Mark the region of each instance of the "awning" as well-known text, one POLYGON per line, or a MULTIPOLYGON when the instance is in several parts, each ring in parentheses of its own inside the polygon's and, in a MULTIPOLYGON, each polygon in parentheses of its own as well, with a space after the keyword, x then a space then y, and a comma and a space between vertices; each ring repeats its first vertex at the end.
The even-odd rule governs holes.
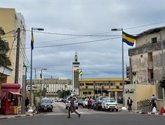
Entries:
POLYGON ((19 92, 9 92, 14 95, 22 96, 19 92))

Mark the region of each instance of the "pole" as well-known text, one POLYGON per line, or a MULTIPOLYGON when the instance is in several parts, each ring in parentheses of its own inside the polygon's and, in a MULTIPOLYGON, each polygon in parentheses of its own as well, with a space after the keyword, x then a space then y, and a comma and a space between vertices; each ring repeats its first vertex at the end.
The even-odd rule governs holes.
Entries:
POLYGON ((42 70, 41 68, 40 80, 40 101, 41 103, 42 93, 42 70))
POLYGON ((34 41, 33 30, 41 31, 45 31, 44 30, 43 28, 31 28, 31 59, 30 72, 30 106, 32 106, 32 68, 33 64, 32 66, 32 61, 33 57, 32 59, 33 55, 33 47, 34 41))
MULTIPOLYGON (((32 54, 33 50, 31 46, 31 59, 30 72, 30 106, 32 106, 32 60, 33 52, 32 54)), ((33 32, 33 29, 31 29, 31 32, 33 32)), ((32 36, 31 35, 31 37, 32 37, 32 36)))
POLYGON ((22 103, 21 108, 21 113, 24 114, 25 114, 25 103, 26 89, 25 83, 26 79, 25 81, 26 77, 27 76, 23 75, 22 88, 22 101, 21 105, 22 103))
POLYGON ((26 65, 22 66, 25 68, 25 72, 23 76, 21 77, 23 78, 22 85, 22 97, 21 110, 21 114, 25 114, 25 104, 26 90, 26 80, 27 66, 26 65))
POLYGON ((19 73, 19 57, 20 43, 20 28, 18 28, 17 31, 17 38, 16 51, 16 57, 15 70, 15 83, 18 83, 19 73))
MULTIPOLYGON (((124 93, 124 45, 122 40, 122 78, 123 92, 123 106, 125 106, 125 102, 124 93)), ((123 30, 122 31, 123 33, 123 30)))

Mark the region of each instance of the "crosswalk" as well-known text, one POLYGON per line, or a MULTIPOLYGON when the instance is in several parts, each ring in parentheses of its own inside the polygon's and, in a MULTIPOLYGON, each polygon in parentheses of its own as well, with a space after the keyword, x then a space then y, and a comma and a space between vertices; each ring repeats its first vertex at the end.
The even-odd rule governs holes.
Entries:
MULTIPOLYGON (((56 103, 54 106, 53 112, 42 113, 42 115, 48 116, 53 115, 66 115, 67 117, 68 110, 65 109, 65 104, 63 103, 56 103)), ((79 108, 77 111, 81 114, 85 114, 89 115, 96 114, 114 114, 114 112, 109 112, 97 111, 92 109, 88 109, 80 107, 79 108)))

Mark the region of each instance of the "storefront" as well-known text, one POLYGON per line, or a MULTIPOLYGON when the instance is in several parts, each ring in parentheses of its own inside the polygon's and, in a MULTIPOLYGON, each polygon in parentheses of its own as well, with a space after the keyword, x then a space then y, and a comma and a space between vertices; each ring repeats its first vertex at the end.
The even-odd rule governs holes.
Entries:
POLYGON ((1 102, 0 110, 0 114, 18 114, 20 107, 21 96, 20 91, 20 84, 10 83, 2 83, 1 86, 0 101, 1 99, 0 103, 1 102))

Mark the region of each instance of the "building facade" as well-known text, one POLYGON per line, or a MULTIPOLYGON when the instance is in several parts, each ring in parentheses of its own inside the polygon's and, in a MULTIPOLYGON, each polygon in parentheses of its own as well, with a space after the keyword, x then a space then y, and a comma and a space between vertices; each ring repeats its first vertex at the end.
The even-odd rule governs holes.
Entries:
MULTIPOLYGON (((56 96, 58 91, 62 91, 63 90, 67 91, 68 90, 72 91, 73 87, 72 82, 72 80, 68 79, 57 79, 52 78, 48 79, 39 79, 33 80, 33 83, 36 83, 34 84, 33 85, 33 90, 37 90, 39 93, 42 89, 43 92, 44 88, 46 88, 46 96, 56 96)), ((30 80, 27 80, 27 90, 30 90, 30 80)))
POLYGON ((130 62, 131 74, 131 82, 135 84, 152 84, 156 85, 157 93, 156 93, 160 99, 161 97, 162 99, 162 88, 159 87, 159 82, 162 78, 162 77, 165 72, 163 66, 164 68, 165 62, 165 56, 164 52, 165 44, 165 27, 160 27, 158 28, 150 29, 139 34, 136 39, 136 47, 132 49, 129 49, 130 62))
MULTIPOLYGON (((82 78, 80 81, 80 96, 85 97, 95 97, 107 95, 107 96, 114 97, 116 100, 119 99, 123 97, 123 89, 122 78, 82 78)), ((129 80, 127 79, 125 79, 124 83, 127 84, 129 84, 129 80)))
MULTIPOLYGON (((20 28, 20 42, 19 47, 20 45, 19 54, 19 65, 17 68, 18 83, 21 84, 22 84, 22 76, 24 71, 23 66, 24 63, 25 65, 25 35, 26 37, 25 28, 25 22, 23 17, 21 13, 16 13, 15 9, 13 8, 0 8, 0 27, 2 27, 6 34, 0 37, 4 40, 9 43, 9 47, 10 49, 8 53, 8 56, 11 62, 11 66, 7 67, 6 69, 1 71, 1 74, 5 74, 2 76, 6 78, 0 83, 4 82, 9 83, 13 83, 15 82, 16 66, 16 49, 18 45, 17 44, 18 28, 20 28)), ((0 68, 4 68, 3 69, 6 67, 0 66, 0 68)))

